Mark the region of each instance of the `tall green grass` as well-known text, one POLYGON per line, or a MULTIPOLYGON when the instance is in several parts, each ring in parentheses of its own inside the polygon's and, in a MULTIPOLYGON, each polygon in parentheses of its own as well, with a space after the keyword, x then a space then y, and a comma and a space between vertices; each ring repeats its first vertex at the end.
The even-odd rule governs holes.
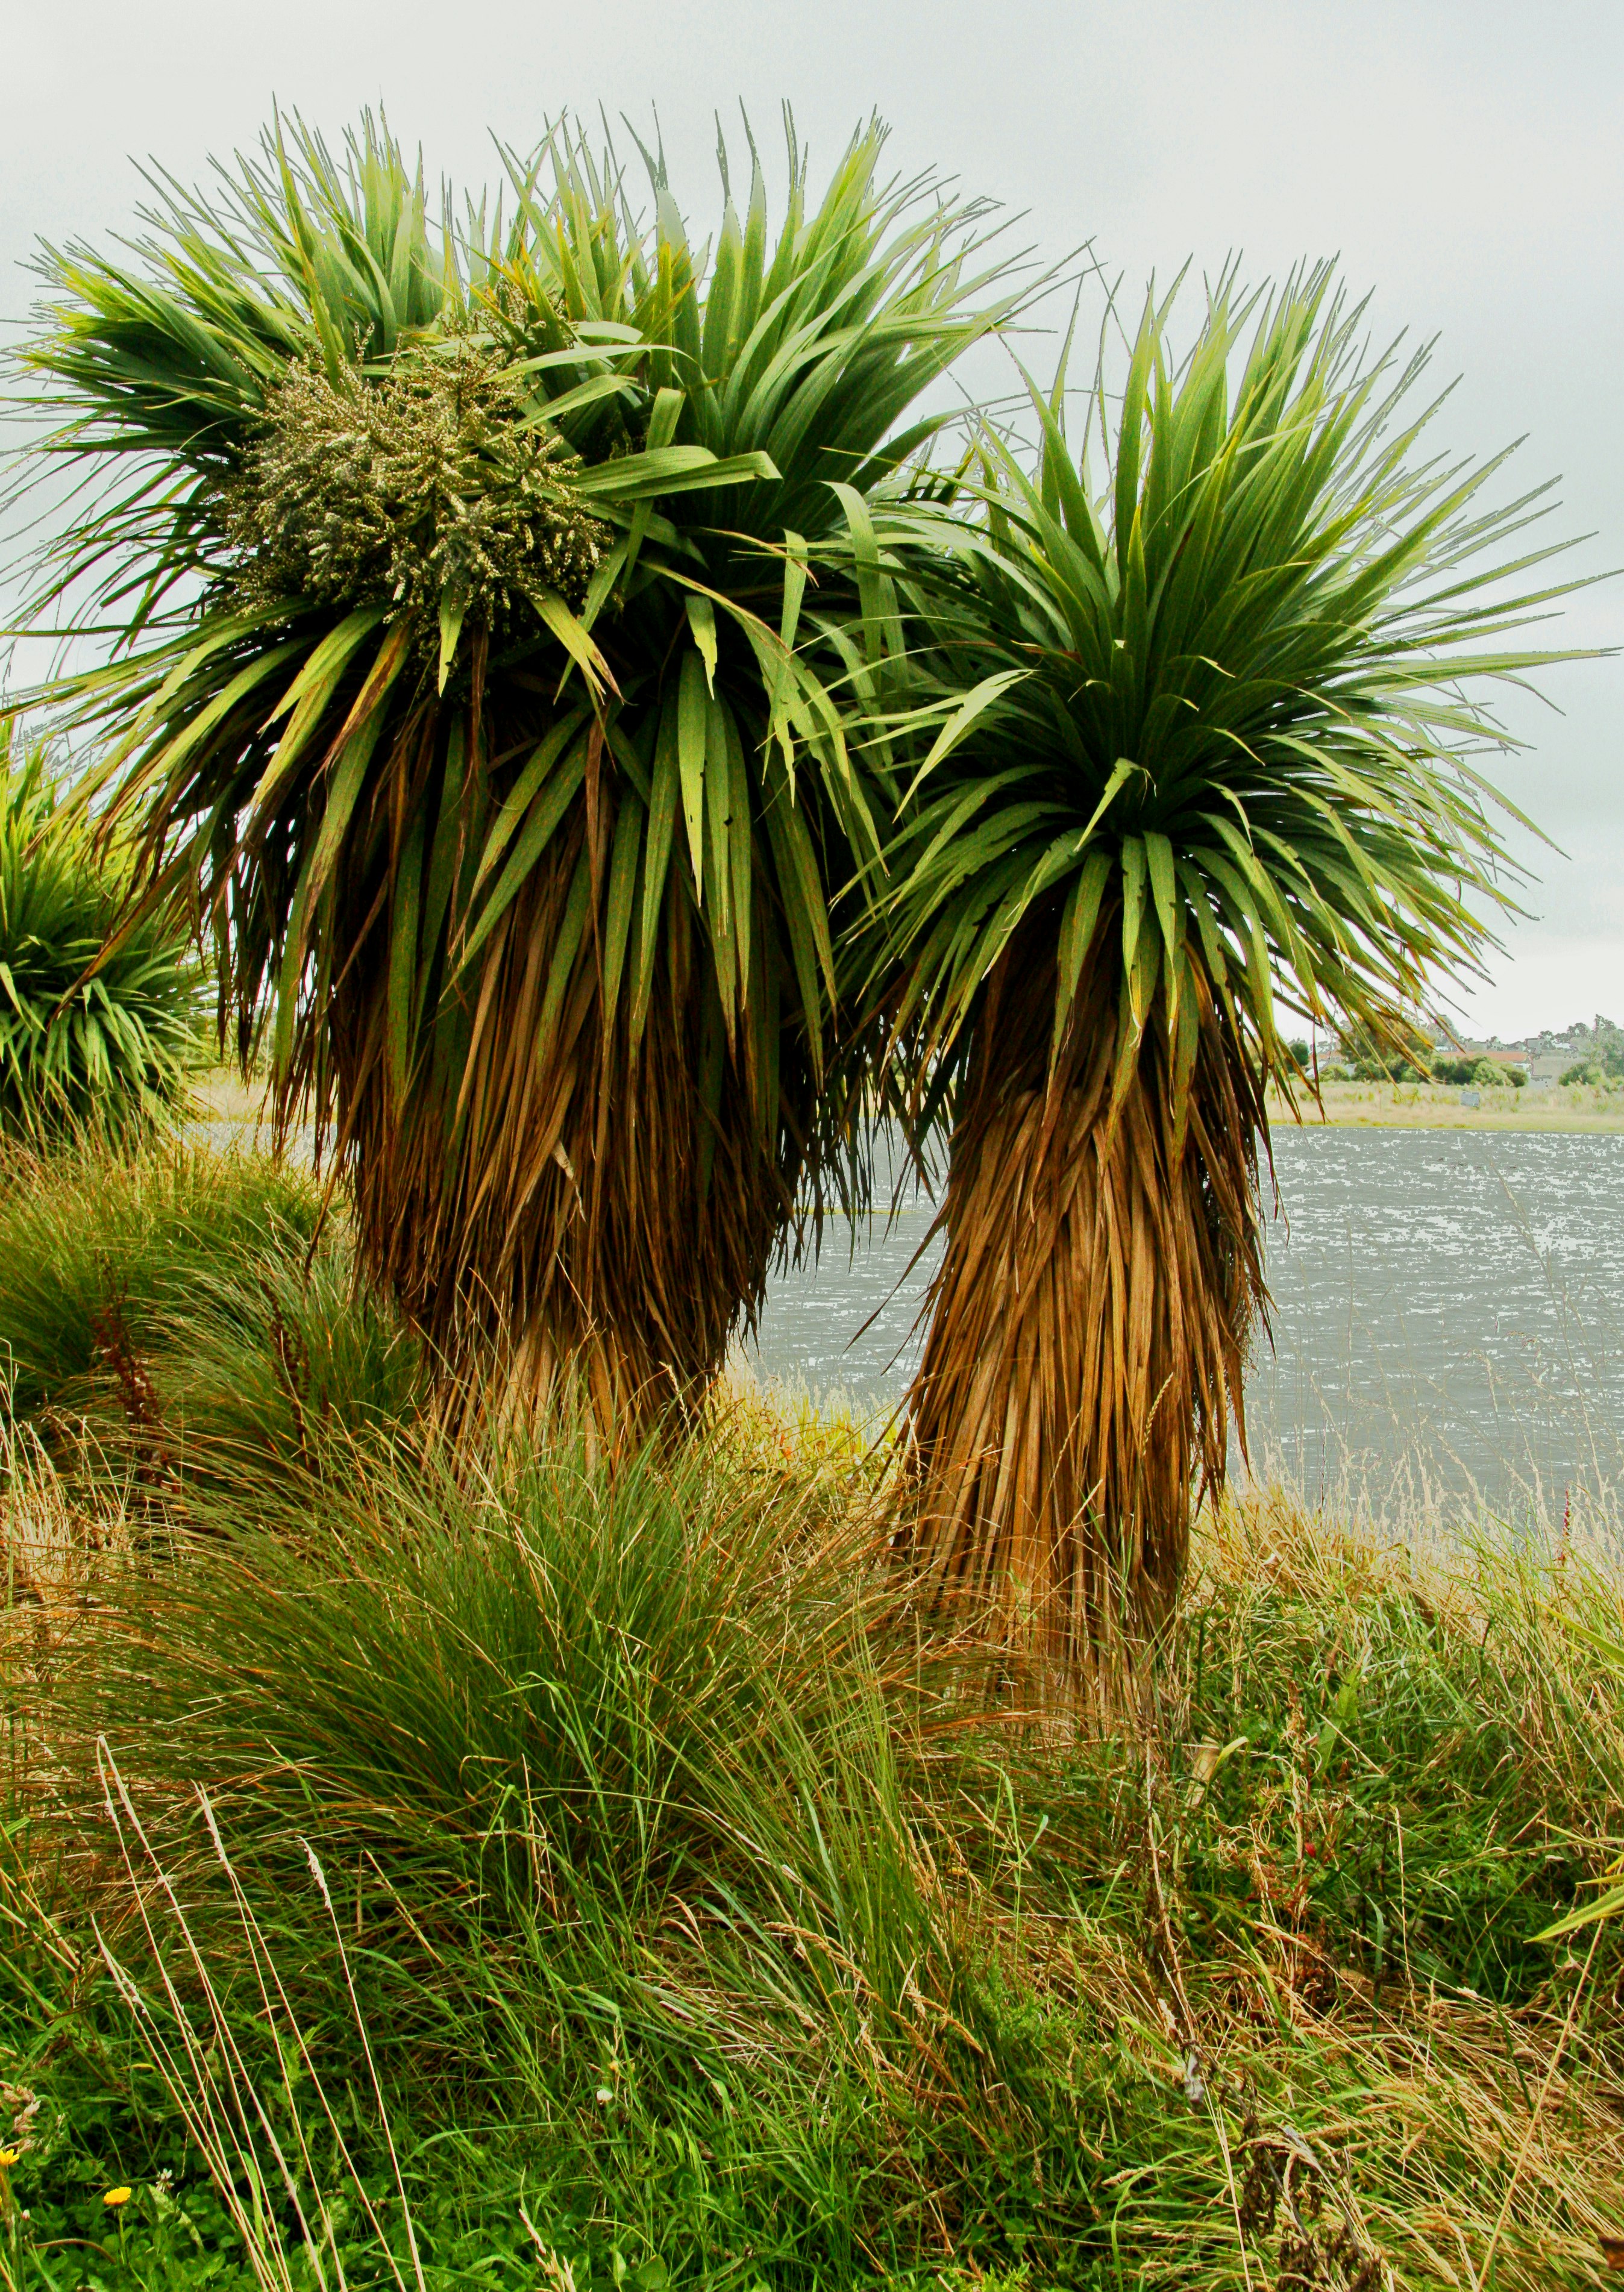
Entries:
POLYGON ((1592 2285, 1624 2206, 1624 1929, 1548 1930, 1609 1891, 1624 1842, 1624 1594, 1604 1566, 1560 1542, 1419 1558, 1267 1496, 1204 1519, 1184 1598, 1132 1706, 1060 1719, 913 1610, 885 1547, 885 1464, 853 1432, 735 1396, 690 1441, 608 1464, 563 1420, 450 1444, 426 1413, 416 1346, 354 1281, 343 1214, 308 1173, 168 1142, 120 1157, 78 1146, 14 1163, 0 1202, 0 1325, 13 1403, 0 1436, 0 2282, 33 2292, 566 2286, 1159 2288, 1592 2285))
MULTIPOLYGON (((223 1500, 206 1527, 237 1526, 192 1567, 131 1576, 59 1716, 77 1739, 106 1739, 188 1891, 192 1929, 209 1937, 219 1984, 251 2029, 255 1992, 231 1989, 238 1925, 230 1890, 204 1891, 190 1786, 203 1780, 304 2021, 331 2032, 334 1966, 306 1846, 328 1872, 384 2080, 418 2143, 450 2129, 466 2202, 473 2158, 587 2267, 616 2252, 697 2281, 839 2281, 927 2247, 941 2207, 997 2240, 976 2188, 1046 2182, 1055 2218, 1081 2215, 1074 2147, 1030 2094, 1031 2072, 985 2001, 982 1951, 934 1876, 950 1841, 922 1796, 917 1691, 877 1661, 852 1547, 754 1489, 725 1452, 635 1462, 610 1475, 576 1449, 512 1442, 481 1472, 428 1449, 296 1497, 250 1531, 223 1500)), ((343 2084, 360 2065, 328 2057, 325 2074, 343 2084)))
POLYGON ((452 2121, 527 2180, 562 2243, 598 2240, 704 2281, 752 2281, 764 2262, 821 2282, 917 2256, 933 2214, 980 2215, 982 2180, 1045 2181, 1055 2220, 1087 2221, 1073 2144, 1028 2091, 1031 2073, 986 2001, 982 1953, 935 1875, 957 1827, 928 1788, 927 1705, 911 1666, 887 1665, 869 1628, 862 1552, 780 1501, 762 1502, 722 1448, 602 1471, 579 1448, 513 1441, 484 1467, 416 1450, 228 1545, 207 1568, 142 1586, 101 1650, 77 1721, 173 1810, 166 1852, 185 1860, 185 1788, 206 1777, 238 1866, 260 1899, 286 1904, 310 1893, 303 1841, 334 1876, 342 1927, 358 1939, 368 2024, 385 2033, 386 2081, 409 2059, 417 2127, 452 2121))
POLYGON ((265 2124, 245 2120, 265 2177, 263 2232, 298 2262, 300 2223, 327 2217, 348 2282, 432 2282, 846 2287, 869 2283, 1232 2287, 1402 2284, 1589 2285, 1624 2199, 1619 1947, 1538 1940, 1618 1853, 1624 1634, 1618 1589, 1569 1554, 1482 1554, 1445 1578, 1275 1505, 1207 1522, 1198 1570, 1143 1712, 1103 1728, 1026 1720, 951 1648, 920 1639, 873 1544, 878 1521, 860 1479, 788 1467, 771 1419, 746 1410, 683 1451, 605 1467, 567 1432, 505 1441, 479 1460, 417 1432, 242 1497, 223 1482, 197 1493, 173 1561, 96 1561, 97 1608, 63 1598, 22 1710, 7 1878, 2 2078, 41 2091, 69 2131, 28 2181, 41 2218, 90 2220, 94 2173, 151 2185, 161 2158, 206 2201, 154 2045, 222 2026, 289 2156, 298 2205, 269 2168, 265 2124), (96 1965, 91 1910, 146 2015, 96 1965))
POLYGON ((175 1487, 222 1480, 238 1490, 311 1465, 326 1443, 408 1420, 422 1398, 420 1349, 391 1312, 357 1282, 342 1201, 329 1205, 311 1174, 250 1152, 222 1153, 161 1134, 123 1153, 84 1137, 42 1155, 13 1158, 0 1188, 0 1372, 15 1419, 41 1427, 61 1455, 75 1448, 87 1467, 175 1487))
POLYGON ((1513 2006, 1528 2005, 1551 1979, 1554 1953, 1537 1938, 1561 1909, 1583 1895, 1624 1837, 1624 1654, 1619 1593, 1611 1577, 1571 1550, 1484 1540, 1447 1569, 1308 1529, 1294 1505, 1272 1497, 1222 1514, 1205 1544, 1206 1581, 1192 1590, 1173 1669, 1167 1724, 1211 1748, 1217 1763, 1183 1821, 1184 1879, 1192 1938, 1203 1950, 1250 1931, 1260 1915, 1281 1917, 1335 1965, 1360 1965, 1372 1983, 1429 1984, 1513 2006))
POLYGON ((0 1136, 36 1142, 85 1126, 105 1134, 142 1126, 182 1099, 205 1020, 205 982, 180 924, 167 916, 147 916, 107 944, 119 902, 118 860, 98 851, 84 819, 59 812, 50 756, 43 746, 20 755, 12 724, 0 722, 0 1136))

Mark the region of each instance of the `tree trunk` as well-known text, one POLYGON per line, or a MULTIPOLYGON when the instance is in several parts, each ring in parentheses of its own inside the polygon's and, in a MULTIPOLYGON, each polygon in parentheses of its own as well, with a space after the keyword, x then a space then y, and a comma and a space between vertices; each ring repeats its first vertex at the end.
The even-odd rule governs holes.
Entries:
MULTIPOLYGON (((512 904, 465 985, 445 990, 434 1031, 419 1027, 405 1077, 392 1071, 389 1039, 388 932, 375 924, 344 964, 328 1020, 338 1150, 352 1176, 363 1260, 440 1355, 450 1408, 513 1400, 536 1404, 569 1384, 611 1450, 698 1402, 721 1367, 733 1327, 758 1306, 772 1257, 790 1219, 811 1105, 810 1078, 792 1041, 774 1040, 778 1073, 754 1073, 746 1040, 730 1046, 702 929, 675 881, 668 883, 646 1026, 634 1041, 631 979, 623 981, 607 1030, 599 919, 577 916, 562 989, 553 975, 587 835, 585 822, 565 835, 512 904)), ((369 912, 359 893, 348 911, 369 912)))
POLYGON ((928 1339, 908 1403, 916 1479, 907 1552, 941 1606, 956 1606, 1053 1682, 1120 1663, 1168 1613, 1184 1562, 1193 1502, 1224 1478, 1232 1411, 1244 1440, 1242 1374, 1250 1336, 1267 1303, 1261 1261, 1257 1140, 1268 1141, 1260 1087, 1199 973, 1200 1027, 1186 1124, 1176 1126, 1170 1047, 1159 1005, 1125 1067, 1118 1065, 1119 1029, 1131 1026, 1116 990, 1118 966, 1098 958, 1113 936, 1107 923, 1050 1075, 1055 980, 1053 931, 1018 936, 990 977, 971 1047, 942 1214, 946 1251, 931 1291, 928 1339))

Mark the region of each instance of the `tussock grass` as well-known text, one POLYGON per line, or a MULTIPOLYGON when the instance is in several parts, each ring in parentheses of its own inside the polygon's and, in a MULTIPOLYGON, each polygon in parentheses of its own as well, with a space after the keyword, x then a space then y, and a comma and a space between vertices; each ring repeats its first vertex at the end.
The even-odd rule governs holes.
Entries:
POLYGON ((408 1419, 418 1403, 422 1377, 420 1348, 356 1279, 346 1215, 310 1173, 248 1151, 222 1153, 161 1134, 119 1157, 83 1138, 46 1155, 12 1155, 0 1181, 0 1368, 12 1414, 75 1466, 77 1481, 180 1488, 224 1477, 242 1493, 256 1473, 275 1477, 311 1463, 326 1442, 408 1419))
MULTIPOLYGON (((126 1562, 131 1547, 130 1524, 110 1489, 91 1508, 77 1503, 33 1428, 0 1422, 0 1675, 11 1683, 50 1678, 57 1651, 91 1609, 101 1602, 109 1578, 126 1562)), ((26 1702, 10 1702, 7 1712, 19 1756, 26 1702)))
MULTIPOLYGON (((0 2253, 19 2285, 458 2286, 1015 2287, 1582 2286, 1602 2281, 1602 2239, 1624 2221, 1623 1958, 1611 1923, 1547 1941, 1548 1925, 1601 1891, 1624 1843, 1624 1589, 1573 1541, 1422 1553, 1263 1490, 1202 1518, 1192 1571, 1135 1709, 1040 1723, 962 1648, 924 1631, 884 1550, 890 1458, 860 1432, 746 1391, 720 1395, 691 1441, 607 1463, 568 1422, 455 1451, 407 1404, 313 1442, 194 1441, 171 1476, 134 1484, 84 1467, 47 1405, 11 1433, 0 1517, 5 1765, 0 1828, 0 2147, 16 2119, 0 2253), (118 2228, 101 2196, 133 2187, 118 2228)), ((148 1189, 140 1328, 173 1422, 203 1423, 198 1393, 258 1373, 241 1267, 263 1284, 263 1231, 214 1166, 182 1161, 101 1183, 148 1189), (166 1205, 189 1184, 242 1246, 162 1273, 166 1205)), ((368 1391, 368 1318, 332 1259, 335 1387, 368 1391)), ((280 1257, 291 1313, 305 1261, 280 1257)))
POLYGON ((1201 1544, 1199 1572, 1187 1593, 1163 1724, 1232 1753, 1204 1787, 1189 1849, 1204 1873, 1203 1913, 1221 1926, 1232 1888, 1223 1874, 1246 1867, 1244 1892, 1291 1904, 1300 1927, 1319 1927, 1343 1959, 1358 1951, 1377 1984, 1394 1974, 1522 2002, 1549 1979, 1553 1955, 1532 1939, 1624 1843, 1624 1738, 1618 1710, 1624 1611, 1617 1580, 1570 1546, 1485 1540, 1450 1562, 1339 1530, 1269 1491, 1219 1511, 1201 1544))
MULTIPOLYGON (((34 2189, 186 2157, 174 2100, 153 2074, 151 2027, 222 2013, 272 2125, 303 2127, 295 2184, 351 2282, 412 2280, 407 2217, 434 2281, 533 2282, 540 2245, 577 2280, 830 2286, 867 2281, 1078 2284, 1474 2283, 1491 2251, 1497 2286, 1596 2282, 1600 2235, 1624 2215, 1616 1944, 1537 1941, 1618 1852, 1620 1592, 1574 1558, 1483 1551, 1447 1574, 1264 1498, 1212 1519, 1146 1715, 1111 1735, 1024 1724, 909 1631, 873 1554, 873 1502, 849 1474, 786 1465, 782 1422, 754 1402, 675 1460, 650 1453, 610 1473, 568 1439, 507 1445, 473 1469, 418 1437, 233 1516, 229 1489, 197 1499, 209 1537, 160 1568, 110 1569, 12 1701, 18 1741, 7 1878, 10 2084, 42 2093, 53 2135, 34 2189), (149 2014, 145 2040, 96 1952, 90 1910, 149 2014), (108 1751, 128 1793, 121 1862, 109 1821, 108 1751), (105 2095, 91 2122, 75 2117, 87 2078, 105 2095)), ((297 2255, 297 2214, 271 2175, 265 2219, 297 2255)))

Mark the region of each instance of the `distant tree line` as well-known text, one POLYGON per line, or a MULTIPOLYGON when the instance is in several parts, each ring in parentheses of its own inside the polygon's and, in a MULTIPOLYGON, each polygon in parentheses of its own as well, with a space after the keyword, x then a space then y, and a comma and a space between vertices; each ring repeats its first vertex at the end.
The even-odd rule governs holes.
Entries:
POLYGON ((1563 1084, 1600 1085, 1624 1082, 1624 1027, 1597 1013, 1591 1027, 1579 1021, 1558 1037, 1548 1038, 1551 1047, 1571 1047, 1578 1054, 1559 1077, 1563 1084))
MULTIPOLYGON (((1420 1032, 1409 1050, 1394 1053, 1347 1029, 1337 1034, 1316 1069, 1320 1081, 1352 1080, 1484 1087, 1524 1087, 1535 1059, 1573 1054, 1558 1077, 1561 1085, 1607 1086, 1624 1084, 1624 1027, 1598 1013, 1591 1024, 1579 1021, 1561 1031, 1547 1030, 1527 1038, 1525 1065, 1508 1065, 1502 1057, 1451 1045, 1436 1021, 1429 1037, 1420 1032)), ((1292 1058, 1305 1076, 1316 1072, 1314 1054, 1307 1038, 1297 1037, 1287 1045, 1292 1058)))
MULTIPOLYGON (((1528 1082, 1528 1072, 1481 1053, 1455 1053, 1420 1045, 1408 1054, 1388 1054, 1346 1034, 1337 1037, 1334 1056, 1318 1067, 1320 1081, 1350 1080, 1485 1087, 1524 1087, 1528 1082)), ((1305 1075, 1313 1071, 1310 1044, 1300 1037, 1288 1046, 1305 1075)))

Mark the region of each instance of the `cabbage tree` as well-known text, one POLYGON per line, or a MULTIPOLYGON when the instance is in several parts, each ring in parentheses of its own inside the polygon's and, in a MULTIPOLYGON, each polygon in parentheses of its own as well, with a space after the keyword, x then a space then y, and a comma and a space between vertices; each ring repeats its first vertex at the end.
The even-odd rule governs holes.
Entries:
POLYGON ((0 724, 0 1139, 21 1140, 35 1147, 74 1131, 125 1135, 184 1105, 187 1080, 204 1036, 206 997, 193 954, 169 917, 149 915, 103 951, 124 900, 118 855, 97 851, 84 819, 61 800, 61 772, 43 743, 25 748, 9 724, 0 724))
POLYGON ((245 1060, 263 1047, 279 1117, 308 1103, 352 1178, 365 1257, 454 1368, 505 1348, 510 1372, 543 1388, 566 1361, 583 1371, 607 1427, 702 1388, 806 1195, 863 1183, 862 1025, 837 977, 835 897, 877 851, 874 791, 844 736, 864 676, 848 640, 860 585, 812 561, 937 424, 909 408, 1012 304, 977 209, 923 180, 885 183, 879 126, 856 135, 817 200, 792 133, 787 212, 773 229, 760 165, 707 248, 695 249, 657 155, 650 217, 634 213, 615 160, 561 129, 521 163, 496 207, 439 213, 384 129, 369 121, 336 162, 316 137, 281 130, 198 195, 159 179, 141 238, 117 252, 46 251, 39 320, 20 354, 25 397, 50 427, 31 466, 79 480, 77 504, 44 560, 32 617, 107 639, 104 658, 58 679, 45 697, 104 753, 86 795, 137 839, 145 900, 183 902, 215 952, 221 1021, 245 1060))
POLYGON ((1367 357, 1361 326, 1321 268, 1263 300, 1221 282, 1182 364, 1168 350, 1170 301, 1147 303, 1119 400, 1095 388, 1081 454, 1067 438, 1064 379, 1030 400, 1036 457, 987 431, 977 479, 952 500, 895 504, 883 521, 885 569, 911 630, 908 723, 934 730, 888 839, 890 964, 906 981, 893 1008, 925 1079, 919 1114, 952 1118, 943 1255, 908 1410, 917 1473, 913 1554, 941 1594, 993 1602, 1012 1641, 1074 1664, 1156 1625, 1176 1590, 1195 1497, 1223 1484, 1248 1350, 1267 1319, 1263 1248, 1273 1083, 1296 1111, 1313 1094, 1281 1033, 1284 1013, 1345 1025, 1402 1052, 1439 975, 1471 970, 1510 894, 1485 751, 1509 747, 1488 699, 1545 656, 1512 636, 1556 591, 1528 587, 1539 495, 1486 506, 1494 472, 1422 455, 1424 358, 1367 357))

